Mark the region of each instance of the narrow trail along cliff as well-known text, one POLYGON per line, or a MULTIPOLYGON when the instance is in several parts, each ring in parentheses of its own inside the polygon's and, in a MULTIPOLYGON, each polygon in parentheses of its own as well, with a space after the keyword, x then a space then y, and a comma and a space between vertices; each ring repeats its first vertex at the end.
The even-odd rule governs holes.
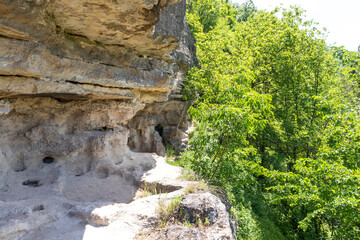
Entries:
MULTIPOLYGON (((188 117, 186 113, 188 104, 181 100, 180 89, 186 71, 196 64, 194 41, 185 20, 186 0, 22 0, 18 1, 0 0, 0 239, 76 239, 133 239, 139 232, 155 228, 158 222, 156 210, 161 199, 169 200, 176 196, 182 195, 189 182, 177 180, 182 169, 165 164, 165 144, 171 144, 177 149, 185 149, 187 142, 188 117), (145 184, 159 187, 163 194, 134 200, 135 195, 140 186, 145 184)), ((193 235, 199 239, 233 239, 229 220, 215 226, 208 236, 200 231, 186 233, 182 239, 190 239, 193 235)))

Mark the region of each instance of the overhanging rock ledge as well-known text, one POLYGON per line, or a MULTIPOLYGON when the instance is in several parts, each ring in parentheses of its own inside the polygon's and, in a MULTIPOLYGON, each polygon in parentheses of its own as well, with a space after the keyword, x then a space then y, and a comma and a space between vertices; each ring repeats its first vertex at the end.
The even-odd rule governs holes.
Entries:
MULTIPOLYGON (((168 165, 163 157, 165 150, 164 144, 169 143, 180 149, 187 145, 188 118, 186 113, 189 104, 181 100, 180 88, 186 71, 196 63, 194 41, 185 20, 186 0, 0 0, 0 240, 62 239, 84 240, 97 239, 133 239, 139 231, 153 229, 158 222, 156 210, 161 199, 168 202, 174 197, 184 194, 184 187, 190 183, 176 179, 182 173, 180 168, 168 165), (163 195, 156 195, 134 200, 135 194, 141 185, 161 187, 163 195)), ((208 239, 234 239, 225 207, 219 202, 219 216, 224 216, 208 230, 208 239)), ((177 229, 176 233, 181 235, 182 229, 177 229)))
MULTIPOLYGON (((6 177, 11 171, 20 171, 40 163, 44 157, 51 157, 62 163, 68 171, 78 174, 84 174, 90 171, 111 173, 119 163, 125 161, 128 152, 154 152, 164 154, 164 141, 177 142, 179 147, 187 125, 187 120, 184 113, 186 104, 177 97, 181 82, 187 69, 196 63, 194 41, 185 20, 186 2, 175 0, 134 0, 130 1, 116 0, 27 0, 22 1, 0 0, 0 142, 0 187, 4 186, 6 177)), ((124 170, 126 174, 132 174, 124 170)))

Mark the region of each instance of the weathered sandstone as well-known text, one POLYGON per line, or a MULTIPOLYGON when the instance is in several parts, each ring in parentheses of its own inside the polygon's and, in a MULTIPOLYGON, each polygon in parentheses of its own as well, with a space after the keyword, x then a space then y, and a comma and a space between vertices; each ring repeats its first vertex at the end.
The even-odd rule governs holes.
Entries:
MULTIPOLYGON (((0 163, 0 180, 4 178, 10 170, 21 171, 32 165, 41 163, 42 159, 49 156, 66 165, 67 170, 78 173, 85 173, 89 171, 104 171, 111 172, 115 163, 124 161, 128 140, 131 150, 139 152, 156 152, 160 155, 164 154, 163 140, 156 128, 164 128, 175 127, 173 132, 178 132, 180 122, 185 131, 186 117, 183 113, 186 104, 178 99, 169 107, 169 94, 179 86, 187 69, 195 63, 193 41, 185 20, 186 1, 146 0, 123 1, 95 0, 28 0, 20 1, 0 0, 0 96, 1 100, 0 127, 1 140, 0 163)), ((177 138, 183 137, 178 134, 172 134, 177 138)))
POLYGON ((172 196, 182 194, 182 189, 187 183, 176 179, 182 170, 168 165, 159 155, 164 155, 166 142, 180 149, 187 147, 188 110, 189 104, 181 100, 181 83, 187 70, 196 63, 194 43, 185 19, 186 0, 0 0, 0 239, 131 239, 140 231, 153 228, 156 224, 156 208, 160 197, 170 200, 172 196), (133 201, 139 186, 147 184, 159 187, 163 191, 172 193, 133 201))

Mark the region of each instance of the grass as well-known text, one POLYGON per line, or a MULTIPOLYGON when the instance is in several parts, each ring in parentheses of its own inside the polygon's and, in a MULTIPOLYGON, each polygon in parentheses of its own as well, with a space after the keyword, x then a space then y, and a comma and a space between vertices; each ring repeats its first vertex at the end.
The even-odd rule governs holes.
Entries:
POLYGON ((182 196, 178 196, 171 199, 170 203, 167 203, 165 199, 160 199, 159 202, 159 206, 157 210, 157 212, 159 215, 159 227, 163 228, 164 226, 165 228, 168 223, 172 223, 176 222, 176 218, 177 214, 180 204, 181 200, 182 200, 182 196))
MULTIPOLYGON (((186 158, 182 157, 180 153, 177 153, 174 149, 172 145, 168 144, 167 146, 166 144, 166 162, 171 165, 174 166, 182 167, 183 169, 182 175, 178 178, 182 180, 195 181, 199 180, 199 177, 192 171, 190 166, 186 158)), ((182 153, 185 154, 186 154, 186 152, 182 153)))
POLYGON ((198 228, 202 229, 208 226, 210 226, 210 223, 208 218, 206 218, 203 220, 200 218, 199 217, 195 224, 198 228))
POLYGON ((181 180, 194 181, 198 181, 200 178, 188 167, 184 168, 183 166, 183 169, 182 174, 177 178, 181 180))
POLYGON ((179 220, 183 224, 188 227, 192 227, 193 225, 197 227, 205 227, 211 224, 207 218, 203 219, 199 218, 194 225, 188 222, 183 222, 180 220, 178 218, 179 207, 182 199, 182 196, 178 196, 171 199, 169 204, 165 199, 160 199, 159 202, 159 206, 157 210, 157 212, 159 215, 159 226, 160 228, 164 228, 169 224, 179 223, 179 220))
POLYGON ((208 185, 204 180, 199 180, 201 181, 194 182, 190 184, 186 189, 185 187, 185 192, 184 190, 185 195, 192 193, 197 193, 201 191, 207 191, 209 190, 209 186, 208 185))
POLYGON ((144 186, 139 188, 135 194, 134 199, 138 199, 143 198, 154 195, 161 194, 161 192, 158 192, 156 186, 156 182, 154 187, 149 187, 145 182, 144 186))
POLYGON ((162 234, 163 229, 169 224, 176 223, 177 221, 177 215, 178 211, 182 198, 182 196, 176 196, 178 197, 174 197, 169 201, 168 199, 164 198, 160 198, 159 201, 159 205, 157 209, 156 208, 156 212, 159 216, 159 220, 158 225, 156 228, 149 231, 142 231, 137 234, 134 239, 139 240, 145 240, 154 239, 154 236, 158 236, 162 234))
POLYGON ((180 153, 175 151, 175 150, 171 144, 168 144, 165 146, 166 150, 165 154, 167 163, 174 166, 177 166, 185 168, 188 164, 188 163, 185 158, 183 158, 181 154, 183 154, 186 152, 180 153))
POLYGON ((174 162, 176 159, 178 155, 178 153, 177 155, 174 148, 171 144, 166 144, 165 149, 165 151, 166 161, 170 164, 169 162, 174 162))

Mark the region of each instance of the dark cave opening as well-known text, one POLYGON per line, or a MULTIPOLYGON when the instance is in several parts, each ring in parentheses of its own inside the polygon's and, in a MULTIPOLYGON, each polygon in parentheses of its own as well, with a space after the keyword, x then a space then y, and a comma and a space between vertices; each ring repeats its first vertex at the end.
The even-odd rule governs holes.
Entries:
POLYGON ((164 138, 164 128, 160 125, 156 125, 154 129, 156 131, 157 131, 162 139, 162 142, 165 147, 166 143, 166 142, 164 138))

